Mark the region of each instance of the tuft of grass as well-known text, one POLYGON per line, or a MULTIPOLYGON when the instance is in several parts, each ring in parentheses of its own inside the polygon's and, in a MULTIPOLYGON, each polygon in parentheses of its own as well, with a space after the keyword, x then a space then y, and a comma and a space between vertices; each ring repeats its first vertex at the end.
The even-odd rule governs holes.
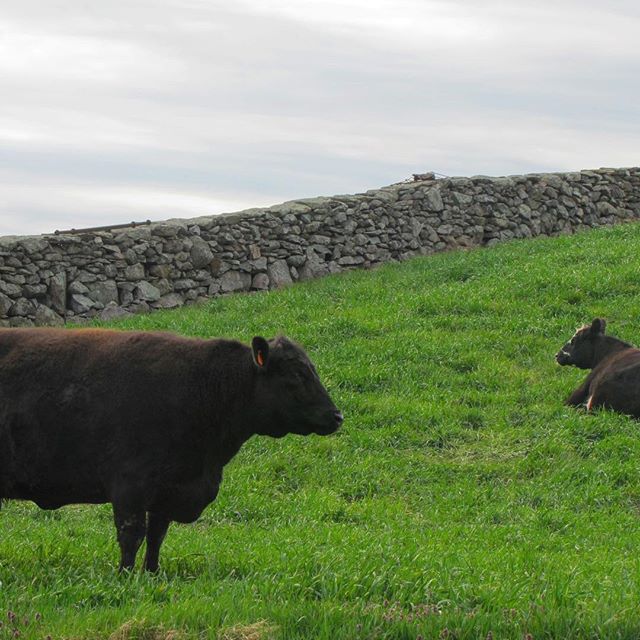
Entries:
POLYGON ((223 630, 219 633, 218 640, 268 640, 273 637, 276 627, 263 620, 250 624, 238 624, 223 630))
POLYGON ((179 630, 167 630, 160 626, 153 625, 149 626, 144 621, 132 620, 124 623, 122 626, 109 636, 109 640, 181 640, 184 636, 179 630))
POLYGON ((257 638, 278 640, 376 638, 640 638, 640 423, 610 412, 588 413, 563 406, 563 401, 586 373, 556 366, 553 355, 579 325, 597 316, 606 316, 610 333, 640 345, 640 282, 638 278, 640 226, 628 225, 558 238, 512 242, 488 249, 442 254, 364 272, 351 272, 265 294, 237 295, 178 310, 124 319, 109 325, 122 329, 165 330, 202 337, 227 336, 249 341, 253 335, 287 334, 305 346, 346 419, 343 428, 332 437, 252 438, 228 466, 219 497, 194 525, 172 525, 163 548, 159 575, 116 575, 117 550, 110 506, 72 506, 46 513, 29 503, 6 502, 0 516, 0 640, 12 637, 9 610, 39 623, 19 626, 20 638, 158 638, 153 633, 176 633, 185 638, 257 638))

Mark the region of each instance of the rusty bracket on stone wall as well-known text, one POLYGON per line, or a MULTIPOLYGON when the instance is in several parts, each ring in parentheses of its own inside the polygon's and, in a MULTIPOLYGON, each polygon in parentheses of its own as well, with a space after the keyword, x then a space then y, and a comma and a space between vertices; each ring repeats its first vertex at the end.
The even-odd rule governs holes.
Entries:
POLYGON ((150 219, 143 222, 134 222, 122 224, 102 226, 78 229, 73 228, 68 230, 55 230, 54 235, 68 234, 72 234, 88 232, 105 231, 116 229, 128 228, 130 227, 135 228, 141 226, 147 226, 151 224, 150 219))

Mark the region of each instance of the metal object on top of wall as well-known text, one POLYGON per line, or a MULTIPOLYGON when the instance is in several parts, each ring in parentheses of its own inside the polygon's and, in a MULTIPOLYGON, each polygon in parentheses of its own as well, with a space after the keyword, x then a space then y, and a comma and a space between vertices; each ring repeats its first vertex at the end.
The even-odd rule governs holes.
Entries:
POLYGON ((143 222, 135 222, 120 224, 101 226, 76 229, 74 228, 66 230, 55 230, 54 235, 81 233, 99 231, 108 231, 116 229, 133 228, 144 225, 151 225, 150 219, 143 222))

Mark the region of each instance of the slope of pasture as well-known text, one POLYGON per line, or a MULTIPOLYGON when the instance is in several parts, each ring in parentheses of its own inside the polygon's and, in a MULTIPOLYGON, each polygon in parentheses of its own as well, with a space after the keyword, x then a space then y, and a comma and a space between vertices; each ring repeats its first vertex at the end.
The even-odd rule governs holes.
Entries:
POLYGON ((0 639, 10 638, 16 625, 23 638, 132 638, 276 638, 287 639, 408 638, 569 638, 636 638, 640 636, 640 424, 623 416, 602 412, 592 415, 564 407, 562 402, 585 373, 555 365, 553 355, 579 325, 601 315, 608 319, 610 333, 640 344, 640 224, 564 237, 515 242, 489 249, 442 254, 365 272, 354 272, 299 285, 275 293, 231 296, 199 306, 114 322, 119 329, 169 330, 194 336, 231 336, 248 342, 253 335, 287 334, 305 345, 346 420, 339 434, 329 437, 253 438, 227 468, 219 498, 195 525, 172 525, 163 549, 160 575, 116 576, 117 550, 109 506, 74 506, 47 513, 28 503, 6 503, 0 513, 0 639))

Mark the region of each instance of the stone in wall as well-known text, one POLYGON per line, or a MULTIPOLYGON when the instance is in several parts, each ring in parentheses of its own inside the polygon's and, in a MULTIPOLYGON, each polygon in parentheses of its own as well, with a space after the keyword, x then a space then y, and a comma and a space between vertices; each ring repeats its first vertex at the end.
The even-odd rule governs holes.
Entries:
POLYGON ((285 259, 280 259, 275 261, 268 267, 267 272, 270 284, 274 287, 277 288, 291 284, 293 282, 290 269, 285 259))

